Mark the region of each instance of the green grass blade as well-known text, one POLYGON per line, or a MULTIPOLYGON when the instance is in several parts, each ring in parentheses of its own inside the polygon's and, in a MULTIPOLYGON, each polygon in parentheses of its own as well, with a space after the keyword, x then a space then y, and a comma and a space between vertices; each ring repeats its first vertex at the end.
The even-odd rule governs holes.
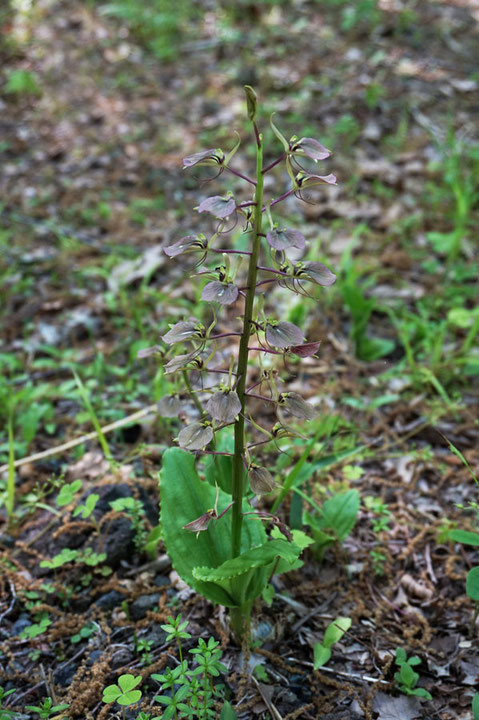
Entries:
POLYGON ((73 370, 74 377, 81 396, 85 406, 89 414, 92 423, 97 435, 104 454, 111 467, 115 463, 109 446, 92 405, 87 391, 83 383, 77 373, 73 370))

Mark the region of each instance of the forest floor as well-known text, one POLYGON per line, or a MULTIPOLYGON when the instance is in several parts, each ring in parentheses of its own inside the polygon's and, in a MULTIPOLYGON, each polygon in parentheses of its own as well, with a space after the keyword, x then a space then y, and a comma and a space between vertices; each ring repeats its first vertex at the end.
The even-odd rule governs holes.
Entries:
MULTIPOLYGON (((465 587, 467 571, 479 563, 478 549, 451 541, 451 529, 478 530, 478 393, 479 65, 479 4, 473 0, 361 3, 306 1, 282 3, 177 3, 180 16, 158 32, 107 12, 105 3, 40 0, 29 9, 5 13, 0 52, 0 264, 2 295, 0 310, 0 571, 0 685, 11 692, 0 707, 25 720, 37 716, 25 708, 49 697, 70 707, 61 717, 103 720, 119 716, 117 706, 102 703, 102 690, 124 672, 142 676, 143 701, 125 715, 162 712, 152 699, 159 686, 149 677, 177 661, 159 625, 180 611, 193 638, 213 636, 222 643, 226 690, 239 718, 358 720, 472 719, 471 700, 479 682, 479 625, 465 587), (193 209, 206 192, 196 173, 182 170, 182 157, 208 147, 231 148, 239 131, 238 171, 253 172, 242 87, 253 84, 263 104, 261 120, 272 160, 277 142, 268 126, 271 112, 285 135, 312 136, 334 151, 320 171, 337 174, 339 185, 316 192, 313 204, 294 201, 281 210, 310 240, 309 258, 323 261, 339 275, 335 286, 293 301, 280 289, 267 297, 272 312, 305 328, 309 338, 322 340, 318 357, 280 370, 288 390, 300 390, 320 411, 308 428, 315 440, 301 491, 318 505, 343 490, 358 489, 361 503, 352 532, 323 555, 306 550, 303 567, 275 580, 276 596, 254 609, 254 649, 236 648, 228 631, 227 614, 187 588, 172 569, 161 542, 154 560, 145 550, 145 536, 158 525, 158 475, 162 452, 179 430, 179 422, 158 417, 151 405, 172 388, 153 361, 137 360, 138 350, 157 343, 170 321, 199 311, 189 262, 168 260, 161 249, 189 232, 207 231, 193 209), (432 701, 399 692, 394 677, 396 648, 420 658, 418 685, 432 694, 432 701), (313 670, 313 650, 330 622, 342 615, 353 620, 325 668, 313 670), (92 430, 93 412, 101 427, 138 413, 129 423, 105 434, 115 462, 108 462, 96 438, 80 439, 92 430), (17 462, 14 506, 9 508, 7 462, 11 449, 17 462), (109 503, 124 498, 140 500, 143 512, 114 511, 109 503), (95 510, 80 521, 73 510, 95 492, 99 497, 95 510), (68 562, 40 566, 63 551, 73 551, 68 562), (72 372, 77 372, 94 411, 89 410, 72 372), (69 450, 57 447, 80 438, 69 450)), ((265 452, 264 463, 286 475, 300 458, 305 439, 281 441, 282 455, 265 452)), ((281 518, 294 524, 309 501, 295 493, 280 506, 281 518)), ((210 183, 206 194, 221 194, 237 185, 220 177, 210 183)), ((144 3, 118 2, 138 15, 144 3)), ((258 420, 272 421, 258 405, 258 420)))

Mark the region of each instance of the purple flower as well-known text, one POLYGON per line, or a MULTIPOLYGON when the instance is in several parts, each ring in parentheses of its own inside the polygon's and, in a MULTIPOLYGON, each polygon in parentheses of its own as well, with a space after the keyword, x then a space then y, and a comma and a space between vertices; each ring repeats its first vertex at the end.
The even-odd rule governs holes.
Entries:
POLYGON ((235 390, 226 389, 215 392, 208 401, 206 408, 210 415, 219 422, 228 424, 234 421, 241 410, 241 403, 235 390))
POLYGON ((304 263, 298 263, 294 269, 294 276, 301 279, 305 278, 321 286, 330 286, 336 282, 336 275, 323 264, 319 262, 306 262, 304 263))
POLYGON ((223 151, 220 149, 213 148, 198 152, 183 158, 183 168, 189 168, 198 165, 206 166, 207 165, 222 165, 225 158, 223 151))
POLYGON ((292 346, 296 346, 302 343, 304 338, 302 331, 295 324, 285 321, 271 321, 267 323, 265 336, 268 344, 274 347, 281 348, 287 348, 292 346))
POLYGON ((310 342, 295 346, 290 347, 289 351, 293 354, 303 358, 308 357, 315 355, 318 350, 320 346, 320 340, 315 342, 310 342))
POLYGON ((178 442, 180 447, 189 450, 198 450, 203 448, 213 439, 213 430, 211 425, 199 422, 195 422, 183 428, 178 435, 178 442))
POLYGON ((270 246, 279 251, 282 251, 294 247, 300 249, 304 249, 306 241, 304 235, 300 232, 291 228, 276 229, 276 228, 267 233, 266 239, 270 246))
POLYGON ((181 402, 177 395, 171 395, 163 397, 158 401, 157 406, 158 411, 161 416, 170 418, 177 417, 182 408, 181 402))
POLYGON ((251 490, 258 495, 265 494, 270 492, 277 486, 271 474, 266 468, 251 464, 248 469, 248 474, 251 490))
POLYGON ((238 287, 230 282, 213 281, 204 286, 201 297, 204 301, 217 302, 224 306, 230 305, 235 302, 238 296, 238 287))
POLYGON ((331 174, 324 176, 316 175, 303 172, 298 172, 295 178, 296 182, 299 189, 304 189, 316 186, 323 184, 336 185, 337 183, 337 179, 335 175, 331 174))
POLYGON ((201 202, 198 208, 199 213, 207 212, 220 219, 224 219, 233 213, 236 207, 236 203, 232 195, 225 196, 214 196, 207 198, 201 202))
POLYGON ((148 348, 144 348, 140 349, 137 353, 137 358, 139 359, 143 359, 151 356, 152 355, 161 354, 162 350, 161 346, 157 345, 148 348))
POLYGON ((207 530, 210 522, 216 517, 216 513, 214 509, 211 509, 196 519, 184 525, 182 529, 199 534, 201 532, 207 530))
POLYGON ((188 235, 176 241, 172 244, 164 248, 163 251, 168 257, 175 257, 186 252, 198 250, 207 250, 207 239, 202 235, 188 235))
POLYGON ((312 138, 302 138, 299 140, 292 138, 289 146, 290 152, 299 155, 305 156, 311 159, 315 162, 326 159, 331 156, 331 152, 324 147, 320 142, 312 138))
POLYGON ((286 393, 280 393, 278 400, 278 405, 286 409, 292 416, 305 420, 312 420, 317 415, 317 411, 311 404, 306 402, 297 392, 288 392, 286 393))
POLYGON ((200 353, 200 348, 187 354, 178 355, 172 358, 164 367, 164 371, 167 373, 173 373, 185 367, 194 360, 197 364, 203 362, 197 358, 200 353))
POLYGON ((193 319, 186 321, 181 321, 173 325, 167 333, 162 338, 167 344, 172 344, 186 341, 195 337, 203 337, 203 333, 199 321, 193 318, 193 319))

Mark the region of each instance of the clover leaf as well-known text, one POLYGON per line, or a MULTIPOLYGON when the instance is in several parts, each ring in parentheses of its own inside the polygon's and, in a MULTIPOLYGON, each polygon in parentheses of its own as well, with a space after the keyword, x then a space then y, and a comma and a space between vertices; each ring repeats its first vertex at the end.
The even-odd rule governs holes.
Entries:
POLYGON ((129 674, 123 674, 118 679, 118 684, 114 684, 106 687, 103 691, 103 697, 102 699, 104 703, 111 703, 116 701, 119 704, 124 706, 133 705, 141 699, 142 691, 133 689, 141 683, 142 677, 129 674))

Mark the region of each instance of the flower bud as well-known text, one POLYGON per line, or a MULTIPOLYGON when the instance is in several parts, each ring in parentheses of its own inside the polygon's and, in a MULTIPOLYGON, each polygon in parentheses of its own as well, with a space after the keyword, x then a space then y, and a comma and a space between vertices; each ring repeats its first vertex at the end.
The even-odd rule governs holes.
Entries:
POLYGON ((257 97, 256 93, 252 87, 248 85, 244 85, 244 89, 246 97, 247 109, 247 114, 250 121, 254 121, 256 116, 257 108, 257 97))

